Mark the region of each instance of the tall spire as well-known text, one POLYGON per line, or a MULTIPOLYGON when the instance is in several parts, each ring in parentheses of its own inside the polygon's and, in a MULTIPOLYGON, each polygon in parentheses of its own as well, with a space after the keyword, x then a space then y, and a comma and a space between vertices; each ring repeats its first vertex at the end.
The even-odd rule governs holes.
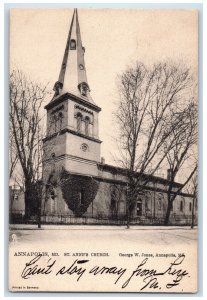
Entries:
POLYGON ((82 45, 80 29, 77 9, 75 9, 73 15, 69 32, 66 45, 62 63, 61 67, 58 81, 54 84, 55 97, 64 94, 68 92, 85 99, 93 103, 93 101, 90 95, 90 91, 87 79, 85 67, 84 55, 85 49, 82 45))

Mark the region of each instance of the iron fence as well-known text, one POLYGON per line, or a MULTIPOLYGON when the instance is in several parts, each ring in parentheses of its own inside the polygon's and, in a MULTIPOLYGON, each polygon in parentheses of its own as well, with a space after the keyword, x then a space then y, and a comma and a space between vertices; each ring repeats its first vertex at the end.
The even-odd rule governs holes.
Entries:
MULTIPOLYGON (((101 215, 103 216, 96 217, 88 216, 76 217, 72 215, 63 215, 59 214, 55 215, 41 215, 41 218, 37 216, 32 216, 26 220, 24 214, 20 211, 14 213, 10 215, 10 224, 43 224, 66 225, 127 225, 127 220, 126 216, 119 216, 121 217, 113 216, 110 217, 101 215)), ((140 217, 130 218, 130 224, 133 225, 164 225, 164 221, 165 221, 164 217, 139 216, 140 217)), ((171 215, 168 225, 192 225, 192 216, 181 216, 171 215)), ((197 216, 194 220, 194 225, 197 225, 197 216)))

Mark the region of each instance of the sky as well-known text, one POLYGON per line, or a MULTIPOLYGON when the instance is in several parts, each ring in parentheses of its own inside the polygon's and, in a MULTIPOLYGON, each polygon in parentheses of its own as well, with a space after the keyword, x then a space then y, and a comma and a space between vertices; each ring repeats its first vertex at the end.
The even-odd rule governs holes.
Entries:
MULTIPOLYGON (((91 91, 91 95, 94 101, 102 110, 99 116, 99 136, 103 142, 101 146, 101 153, 107 164, 114 164, 113 157, 116 152, 116 147, 114 140, 116 133, 114 126, 112 113, 116 108, 114 102, 118 100, 118 92, 116 84, 118 74, 122 73, 128 66, 132 66, 136 61, 140 61, 148 65, 169 59, 176 62, 181 61, 192 67, 196 73, 197 67, 197 15, 195 10, 178 10, 110 9, 79 9, 78 11, 82 42, 86 50, 85 55, 85 62, 88 81, 91 91)), ((52 91, 53 85, 57 81, 73 12, 71 9, 13 9, 10 13, 10 63, 11 67, 15 66, 21 69, 33 79, 44 84, 49 83, 48 88, 52 91)))

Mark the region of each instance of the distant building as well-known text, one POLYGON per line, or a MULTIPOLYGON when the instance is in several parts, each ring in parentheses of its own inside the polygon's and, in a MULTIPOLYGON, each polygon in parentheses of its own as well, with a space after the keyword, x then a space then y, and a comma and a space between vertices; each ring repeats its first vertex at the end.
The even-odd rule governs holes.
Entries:
POLYGON ((9 186, 9 209, 10 223, 15 220, 23 220, 25 213, 25 209, 24 192, 16 185, 11 185, 13 186, 9 186))
MULTIPOLYGON (((84 57, 85 49, 82 44, 80 29, 77 11, 75 9, 72 19, 62 63, 58 80, 54 86, 55 95, 45 107, 47 111, 47 132, 44 142, 43 180, 45 188, 42 203, 42 219, 48 222, 69 222, 71 216, 77 218, 88 218, 89 222, 98 222, 102 223, 106 220, 124 220, 126 216, 127 179, 126 170, 106 164, 100 156, 100 148, 102 142, 99 138, 99 126, 98 121, 101 108, 95 103, 90 94, 90 89, 87 78, 84 57)), ((142 195, 137 196, 137 202, 132 213, 131 222, 148 224, 162 222, 166 212, 167 204, 167 186, 169 181, 160 177, 152 176, 142 195)), ((181 193, 174 201, 170 220, 171 224, 187 224, 191 221, 193 200, 191 195, 181 193)), ((180 187, 180 183, 175 183, 173 192, 180 187)))
MULTIPOLYGON (((17 185, 10 185, 9 188, 9 219, 10 223, 24 223, 25 219, 25 196, 24 189, 21 187, 17 185)), ((30 207, 30 216, 29 220, 25 220, 28 222, 36 222, 38 217, 40 213, 40 206, 42 194, 42 181, 40 180, 38 181, 33 183, 31 187, 31 191, 30 191, 32 196, 31 199, 32 199, 30 207)))

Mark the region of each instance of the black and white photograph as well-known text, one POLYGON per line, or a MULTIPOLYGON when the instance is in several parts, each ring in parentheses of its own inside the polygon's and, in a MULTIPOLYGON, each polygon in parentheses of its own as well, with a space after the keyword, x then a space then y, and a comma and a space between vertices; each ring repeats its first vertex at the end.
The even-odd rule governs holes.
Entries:
POLYGON ((198 176, 198 27, 199 12, 194 9, 179 9, 77 8, 65 9, 10 8, 9 57, 9 219, 9 290, 13 292, 81 292, 198 293, 198 223, 199 219, 198 176))

